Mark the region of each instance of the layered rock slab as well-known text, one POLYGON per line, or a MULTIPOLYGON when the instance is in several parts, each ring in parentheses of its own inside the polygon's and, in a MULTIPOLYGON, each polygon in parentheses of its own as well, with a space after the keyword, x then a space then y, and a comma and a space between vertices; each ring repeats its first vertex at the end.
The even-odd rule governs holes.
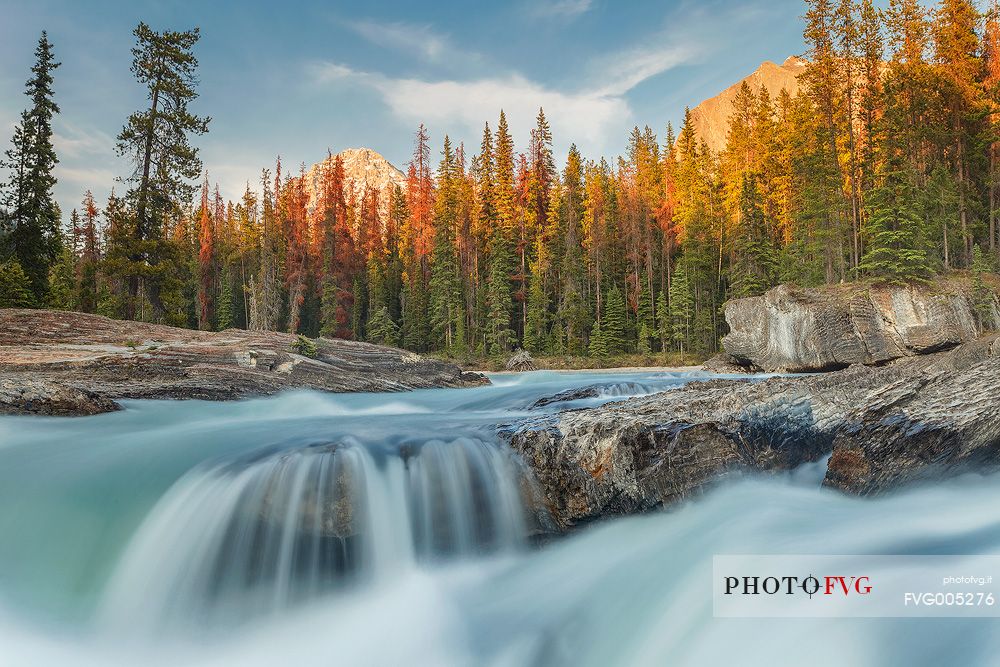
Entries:
POLYGON ((956 284, 948 286, 865 286, 853 285, 818 288, 798 288, 787 285, 778 286, 761 296, 732 300, 725 305, 725 316, 731 332, 721 342, 731 360, 746 367, 772 372, 804 372, 834 370, 854 364, 882 364, 891 360, 945 350, 975 339, 982 334, 982 326, 1000 326, 1000 306, 994 293, 986 310, 986 323, 981 322, 967 286, 956 284))
POLYGON ((295 352, 296 337, 289 334, 232 329, 215 333, 137 322, 111 320, 101 316, 61 311, 0 309, 0 412, 18 414, 91 414, 116 409, 115 399, 196 399, 223 400, 270 394, 297 387, 335 392, 383 392, 438 387, 461 387, 489 383, 482 375, 464 372, 456 366, 397 349, 351 341, 316 339, 316 355, 309 357, 295 352))
POLYGON ((946 353, 908 359, 883 367, 858 366, 819 375, 692 382, 676 390, 588 409, 573 410, 505 426, 502 433, 535 473, 550 512, 563 529, 609 516, 648 511, 698 494, 730 473, 785 471, 832 453, 824 484, 855 494, 881 493, 913 481, 954 474, 966 470, 990 470, 999 465, 1000 393, 1000 363, 995 336, 946 353))

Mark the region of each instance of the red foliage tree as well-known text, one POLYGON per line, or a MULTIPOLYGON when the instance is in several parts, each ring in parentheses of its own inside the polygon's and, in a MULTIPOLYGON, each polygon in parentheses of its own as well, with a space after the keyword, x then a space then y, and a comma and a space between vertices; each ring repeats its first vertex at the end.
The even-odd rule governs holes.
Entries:
POLYGON ((199 329, 210 330, 213 307, 213 295, 214 273, 213 267, 214 253, 214 222, 209 210, 208 187, 207 174, 202 188, 198 227, 199 235, 199 262, 198 319, 199 329))

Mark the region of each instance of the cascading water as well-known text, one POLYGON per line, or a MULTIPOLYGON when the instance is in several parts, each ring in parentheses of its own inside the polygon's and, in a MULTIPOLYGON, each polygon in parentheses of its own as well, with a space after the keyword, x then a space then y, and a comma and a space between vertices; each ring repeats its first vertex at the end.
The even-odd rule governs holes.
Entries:
POLYGON ((526 471, 507 451, 478 439, 459 438, 452 440, 431 440, 398 453, 374 453, 354 440, 271 451, 196 468, 179 480, 156 506, 133 538, 108 588, 101 619, 106 627, 145 624, 151 633, 178 624, 196 627, 273 612, 335 590, 399 575, 419 563, 516 549, 523 544, 530 518, 521 492, 532 487, 526 471))
POLYGON ((303 392, 238 403, 133 402, 123 412, 84 419, 0 418, 0 666, 113 666, 434 665, 797 665, 995 664, 1000 644, 991 619, 721 619, 712 616, 712 556, 726 553, 851 554, 1000 554, 997 477, 970 477, 876 499, 854 499, 819 488, 823 466, 811 464, 781 477, 734 480, 669 512, 610 521, 535 548, 530 537, 545 524, 529 476, 495 437, 496 425, 540 413, 599 404, 615 393, 648 393, 677 387, 699 374, 533 374, 495 377, 495 386, 462 390, 430 390, 390 396, 334 396, 303 392), (581 398, 530 408, 562 391, 581 398))

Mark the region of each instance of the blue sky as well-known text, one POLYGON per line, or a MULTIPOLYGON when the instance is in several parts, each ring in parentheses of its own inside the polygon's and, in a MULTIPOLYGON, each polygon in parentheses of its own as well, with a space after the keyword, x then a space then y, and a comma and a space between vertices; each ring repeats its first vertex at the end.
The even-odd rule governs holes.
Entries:
POLYGON ((129 112, 144 106, 144 94, 129 74, 131 31, 140 19, 160 30, 199 27, 200 97, 193 110, 213 117, 209 134, 198 141, 206 169, 232 199, 280 154, 287 168, 319 161, 330 151, 368 145, 403 169, 411 153, 413 132, 422 120, 429 128, 435 157, 445 134, 477 148, 485 120, 494 125, 501 106, 507 112, 518 148, 525 147, 537 107, 544 106, 552 126, 556 151, 560 158, 574 141, 586 157, 619 155, 632 125, 650 125, 661 137, 668 120, 677 124, 686 105, 694 105, 754 70, 764 59, 779 62, 803 51, 801 28, 802 0, 614 2, 610 0, 546 0, 481 3, 439 2, 231 1, 172 2, 147 0, 0 0, 0 139, 8 146, 11 129, 26 100, 22 94, 39 32, 46 28, 63 65, 56 73, 56 93, 62 111, 56 125, 61 161, 56 195, 67 214, 89 187, 101 200, 127 168, 113 154, 114 139, 129 112))

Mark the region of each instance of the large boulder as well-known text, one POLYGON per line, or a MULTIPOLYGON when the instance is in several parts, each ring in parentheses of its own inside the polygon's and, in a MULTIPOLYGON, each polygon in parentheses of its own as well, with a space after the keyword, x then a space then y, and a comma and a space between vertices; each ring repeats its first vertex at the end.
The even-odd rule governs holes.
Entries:
MULTIPOLYGON (((833 370, 855 364, 880 364, 895 359, 947 349, 975 339, 981 332, 968 288, 957 282, 951 285, 919 286, 866 286, 852 285, 805 289, 782 284, 761 296, 732 300, 725 306, 725 316, 731 331, 722 341, 726 353, 739 364, 766 371, 803 372, 833 370)), ((996 327, 1000 322, 1000 307, 993 294, 986 323, 996 327)))

